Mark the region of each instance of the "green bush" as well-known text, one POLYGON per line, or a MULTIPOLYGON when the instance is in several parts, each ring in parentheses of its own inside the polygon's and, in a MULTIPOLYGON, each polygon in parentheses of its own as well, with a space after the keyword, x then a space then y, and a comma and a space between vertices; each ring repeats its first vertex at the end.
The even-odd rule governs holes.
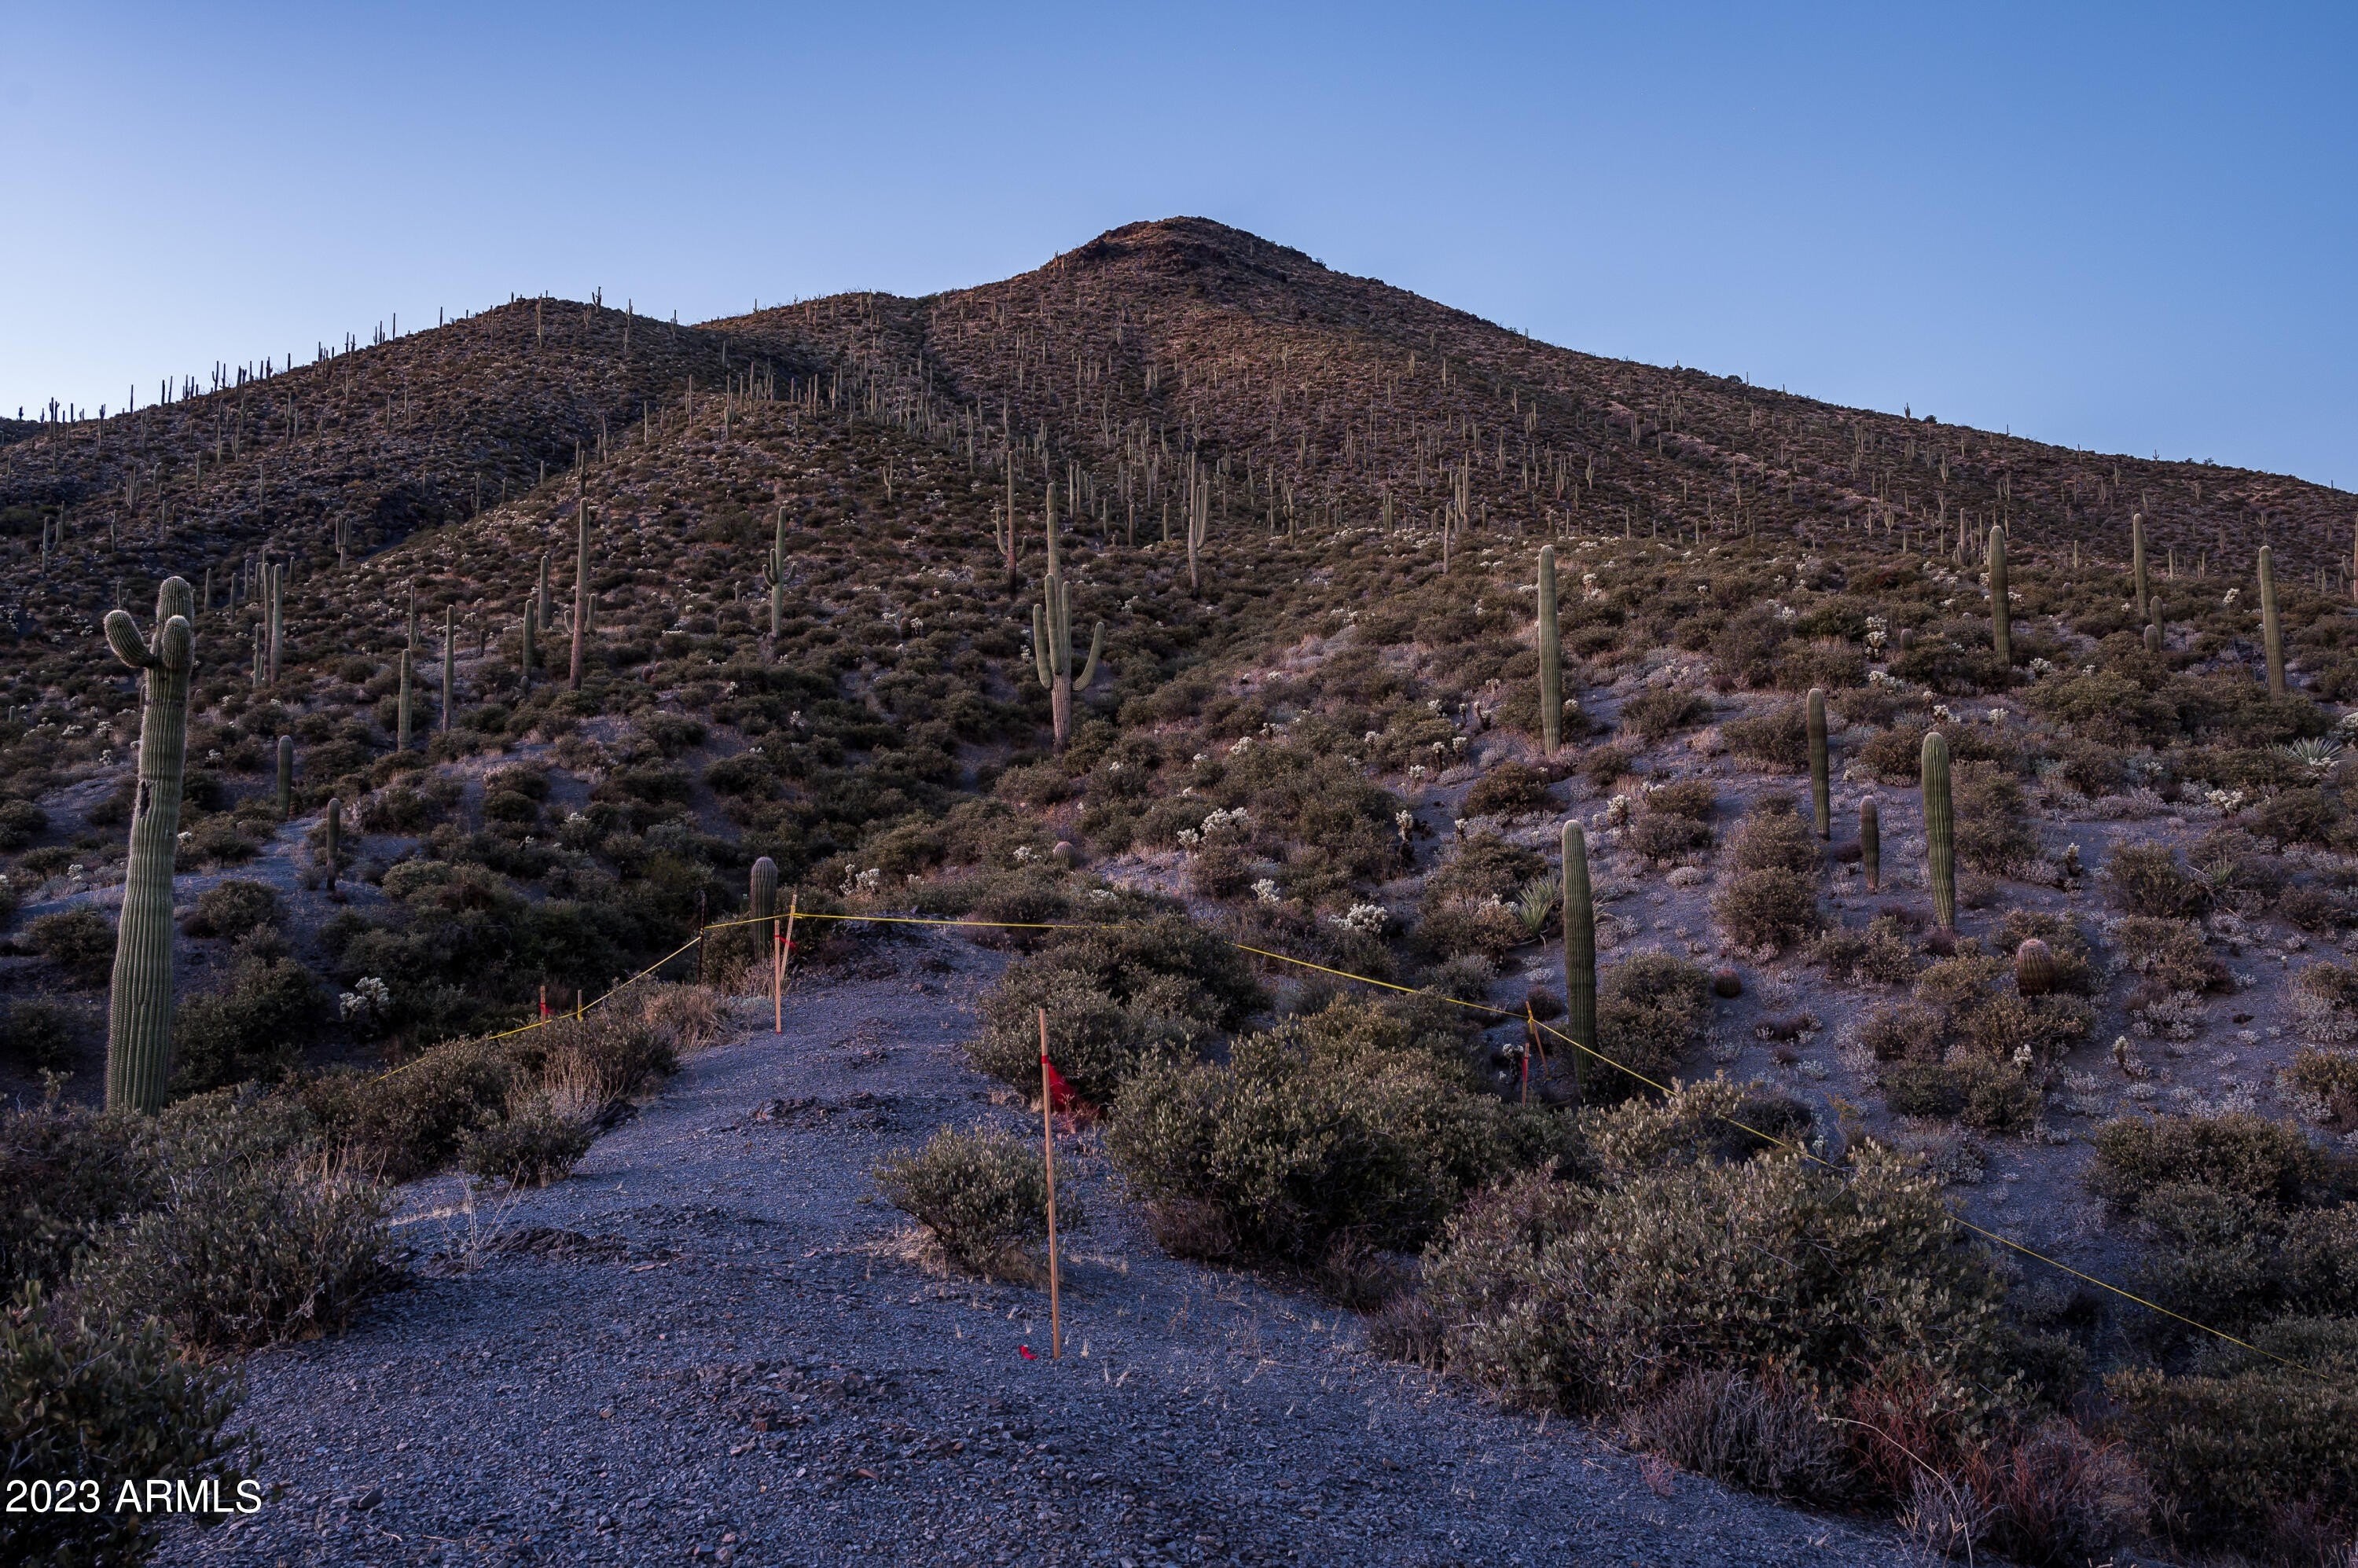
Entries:
POLYGON ((2346 1320, 2286 1320, 2255 1331, 2251 1340, 2262 1350, 2318 1370, 2309 1374, 2229 1346, 2211 1356, 2196 1376, 2170 1377, 2153 1369, 2121 1370, 2106 1379, 2105 1391, 2118 1407, 2118 1426, 2157 1486, 2172 1502, 2170 1534, 2183 1547, 2262 1553, 2286 1563, 2329 1561, 2315 1550, 2358 1527, 2358 1325, 2346 1320), (2321 1524, 2324 1541, 2283 1539, 2305 1517, 2321 1524))
POLYGON ((1466 817, 1488 816, 1510 818, 1545 811, 1552 806, 1545 778, 1527 765, 1510 759, 1497 763, 1480 776, 1468 791, 1460 810, 1466 817))
MULTIPOLYGON (((1683 1060, 1700 1044, 1710 1005, 1709 976, 1700 966, 1664 953, 1640 953, 1603 972, 1598 987, 1596 1051, 1656 1084, 1666 1083, 1683 1060)), ((1649 1085, 1634 1076, 1592 1062, 1585 1065, 1590 1098, 1608 1103, 1645 1090, 1649 1085)))
POLYGON ((126 1478, 217 1483, 223 1505, 236 1507, 248 1439, 222 1433, 236 1404, 230 1370, 185 1358, 158 1320, 97 1314, 85 1303, 52 1303, 36 1282, 19 1285, 0 1315, 0 1447, 8 1456, 3 1483, 13 1494, 16 1482, 94 1483, 102 1506, 94 1512, 0 1511, 0 1561, 82 1568, 145 1563, 156 1547, 142 1510, 114 1511, 115 1491, 126 1478))
POLYGON ((264 883, 232 878, 200 892, 192 912, 182 920, 182 930, 190 936, 237 939, 259 926, 281 925, 284 908, 276 892, 264 883))
POLYGON ((453 1159, 464 1133, 499 1119, 503 1113, 514 1068, 506 1053, 479 1042, 455 1042, 432 1048, 388 1075, 338 1070, 309 1079, 297 1092, 330 1138, 341 1143, 388 1183, 405 1182, 443 1168, 453 1159))
POLYGON ((2013 774, 1985 762, 1960 763, 1955 772, 1953 844, 1957 861, 1967 869, 1996 875, 2037 858, 2038 838, 2027 821, 2027 806, 2018 783, 2013 774))
POLYGON ((107 1115, 66 1102, 53 1094, 36 1104, 0 1110, 0 1275, 11 1281, 30 1280, 51 1284, 65 1278, 75 1255, 96 1231, 121 1217, 163 1201, 164 1175, 138 1117, 107 1115))
POLYGON ((976 1068, 1028 1093, 1036 1093, 1040 1078, 1038 1011, 1045 1007, 1050 1019, 1050 1056, 1077 1094, 1099 1105, 1110 1101, 1141 1063, 1162 1052, 1187 1053, 1244 1022, 1266 1000, 1236 949, 1180 915, 1163 915, 1139 925, 1058 934, 1044 950, 1012 964, 983 1002, 984 1029, 966 1048, 976 1068))
POLYGON ((1802 704, 1789 703, 1760 716, 1728 720, 1719 730, 1730 752, 1738 757, 1780 770, 1797 772, 1808 766, 1808 744, 1805 709, 1802 704))
POLYGON ((1812 1387, 1775 1370, 1757 1376, 1721 1366, 1693 1370, 1672 1381, 1626 1416, 1627 1429, 1638 1444, 1686 1469, 1734 1486, 1797 1502, 1840 1502, 1855 1488, 1843 1438, 1812 1387))
POLYGON ((26 942, 36 953, 53 962, 84 983, 95 983, 107 978, 114 957, 115 933, 114 924, 93 908, 81 906, 36 918, 27 928, 26 942))
POLYGON ((344 1327, 367 1300, 399 1281, 405 1266, 385 1228, 384 1191, 370 1180, 324 1168, 316 1158, 259 1161, 216 1157, 185 1162, 176 1170, 170 1204, 138 1216, 78 1260, 71 1280, 76 1291, 161 1317, 182 1344, 211 1351, 248 1349, 286 1338, 308 1337, 344 1327))
POLYGON ((2231 982, 2224 964, 2209 953, 2200 929, 2181 919, 2129 914, 2114 922, 2109 934, 2125 966, 2168 991, 2225 990, 2231 982))
POLYGON ((1652 687, 1629 698, 1621 708, 1621 723, 1649 744, 1658 743, 1673 734, 1707 718, 1711 710, 1709 700, 1701 693, 1677 687, 1652 687))
POLYGON ((512 1116, 491 1126, 469 1129, 460 1135, 457 1156, 461 1168, 482 1181, 504 1181, 514 1186, 544 1186, 568 1174, 589 1151, 596 1136, 593 1126, 544 1108, 512 1116))
POLYGON ((48 827, 47 816, 31 802, 24 800, 0 800, 0 852, 14 852, 22 849, 48 827))
POLYGON ((2199 917, 2208 912, 2212 900, 2208 883, 2181 868, 2169 847, 2125 845, 2115 849, 2106 865, 2106 875, 2116 905, 2132 915, 2180 919, 2199 917))
POLYGON ((1790 800, 1780 795, 1758 802, 1735 836, 1730 848, 1730 859, 1738 871, 1779 871, 1813 881, 1824 871, 1824 850, 1809 827, 1792 809, 1790 800))
POLYGON ((1372 1005, 1337 1001, 1324 1011, 1235 1042, 1228 1065, 1154 1059, 1132 1075, 1116 1103, 1107 1147, 1134 1190, 1154 1206, 1166 1245, 1184 1229, 1191 1250, 1315 1262, 1343 1233, 1381 1249, 1420 1246, 1466 1195, 1551 1148, 1563 1124, 1553 1112, 1515 1110, 1476 1087, 1467 1071, 1421 1044, 1406 1021, 1372 1005))
POLYGON ((199 1092, 255 1078, 277 1079, 297 1066, 302 1044, 313 1034, 323 1004, 320 990, 307 968, 291 957, 265 956, 266 950, 241 953, 227 990, 189 999, 178 1007, 175 1020, 175 1087, 182 1092, 199 1092))
POLYGON ((2036 1121, 2040 1103, 2038 1090, 2015 1068, 1991 1061, 1969 1058, 1951 1063, 1899 1063, 1883 1070, 1887 1104, 1895 1114, 1963 1121, 1982 1130, 1999 1132, 2017 1130, 2036 1121))
MULTIPOLYGON (((2161 1184, 2139 1195, 2139 1227, 2153 1242, 2135 1277, 2137 1292, 2170 1311, 2217 1327, 2238 1329, 2281 1314, 2358 1314, 2358 1206, 2285 1210, 2252 1195, 2185 1181, 2161 1184)), ((2134 1323, 2136 1338, 2164 1352, 2184 1342, 2190 1330, 2176 1319, 2148 1317, 2134 1323)))
POLYGON ((18 1072, 30 1073, 59 1067, 70 1058, 76 1032, 70 1014, 54 1004, 38 1000, 18 1000, 0 1010, 0 1059, 18 1072))
POLYGON ((1815 878, 1779 868, 1742 871, 1723 887, 1713 901, 1714 916, 1733 943, 1743 947, 1781 949, 1812 937, 1823 926, 1815 878))
POLYGON ((2283 1206, 2299 1201, 2304 1185, 2322 1174, 2322 1161, 2297 1129, 2252 1113, 2114 1119, 2098 1130, 2087 1181, 2091 1189, 2124 1209, 2136 1210, 2145 1195, 2168 1184, 2190 1183, 2283 1206))
MULTIPOLYGON (((888 1201, 927 1227, 948 1257, 963 1267, 988 1277, 1028 1278, 1036 1271, 1032 1251, 1047 1235, 1047 1183, 1043 1151, 1030 1141, 1006 1132, 980 1129, 965 1132, 944 1127, 917 1152, 901 1152, 876 1167, 874 1177, 888 1201)), ((1083 1211, 1068 1191, 1058 1195, 1059 1231, 1078 1228, 1086 1222, 1083 1211)))
POLYGON ((1742 1090, 1718 1079, 1682 1089, 1668 1106, 1639 1105, 1595 1115, 1593 1134, 1602 1154, 1596 1181, 1570 1183, 1542 1172, 1523 1176, 1476 1201, 1453 1220, 1427 1256, 1423 1293, 1439 1337, 1439 1359, 1521 1407, 1587 1411, 1622 1408, 1656 1396, 1691 1371, 1783 1366, 1829 1390, 1858 1381, 1892 1359, 1918 1365, 1964 1390, 1993 1375, 2002 1357, 2002 1286, 1943 1205, 1937 1182, 1875 1144, 1864 1146, 1850 1173, 1834 1173, 1779 1152, 1724 1162, 1702 1124, 1736 1112, 1742 1090))

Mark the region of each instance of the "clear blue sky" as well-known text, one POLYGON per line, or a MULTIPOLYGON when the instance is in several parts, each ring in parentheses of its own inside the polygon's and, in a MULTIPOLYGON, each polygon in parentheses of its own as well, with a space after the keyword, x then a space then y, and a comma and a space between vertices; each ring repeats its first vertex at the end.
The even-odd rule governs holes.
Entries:
POLYGON ((543 288, 695 319, 852 287, 918 293, 1001 277, 1130 219, 1203 213, 1564 344, 2095 448, 2250 464, 2358 489, 2358 11, 2350 6, 1676 6, 993 7, 986 5, 59 5, 5 0, 0 21, 0 413, 57 398, 118 406, 129 384, 258 358, 543 288))

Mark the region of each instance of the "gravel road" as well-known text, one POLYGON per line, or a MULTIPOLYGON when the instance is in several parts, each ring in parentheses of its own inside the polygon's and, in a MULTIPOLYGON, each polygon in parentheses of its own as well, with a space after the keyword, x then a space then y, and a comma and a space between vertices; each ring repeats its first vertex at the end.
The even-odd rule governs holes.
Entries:
POLYGON ((1501 1414, 1461 1389, 1368 1354, 1355 1317, 1242 1276, 1168 1260, 1122 1212, 1108 1163, 1082 1139, 1060 1149, 1060 1173, 1096 1217, 1073 1240, 1064 1298, 1066 1357, 1050 1361, 1045 1293, 928 1272, 898 1214, 874 1198, 866 1174, 880 1156, 947 1124, 1032 1125, 966 1065, 957 1045, 1001 959, 931 936, 791 997, 784 1040, 760 1022, 692 1060, 643 1114, 600 1141, 569 1182, 504 1203, 445 1178, 405 1189, 404 1232, 432 1263, 345 1336, 255 1356, 241 1419, 260 1435, 274 1504, 210 1532, 176 1525, 158 1563, 262 1565, 449 1563, 1077 1563, 1886 1564, 1908 1555, 1889 1530, 1780 1509, 1689 1476, 1654 1475, 1579 1426, 1501 1414))

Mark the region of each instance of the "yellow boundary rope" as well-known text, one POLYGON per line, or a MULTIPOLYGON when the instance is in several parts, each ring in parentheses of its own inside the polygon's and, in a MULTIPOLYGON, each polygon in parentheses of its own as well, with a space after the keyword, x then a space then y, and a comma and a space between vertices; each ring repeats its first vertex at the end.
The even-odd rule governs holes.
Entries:
MULTIPOLYGON (((2296 1371, 2331 1382, 2327 1374, 2169 1309, 1954 1214, 1951 1216, 1960 1227, 1987 1240, 2193 1329, 2296 1371)), ((1138 928, 1141 922, 1019 922, 852 914, 822 914, 802 911, 800 920, 946 927, 1056 931, 1119 930, 1138 928)), ((1220 938, 1238 952, 1406 995, 1431 995, 1455 1007, 1503 1018, 1520 1017, 1511 1010, 1466 1000, 1333 968, 1249 944, 1220 938)), ((684 945, 619 983, 579 1010, 584 1015, 698 946, 712 932, 776 923, 775 917, 761 916, 707 925, 684 945)), ((1596 1050, 1551 1024, 1540 1022, 1536 1028, 1598 1062, 1668 1096, 1671 1087, 1596 1050)), ((1722 1113, 1718 1119, 1840 1175, 1844 1168, 1800 1144, 1722 1113)), ((507 1038, 580 1015, 558 1014, 481 1038, 486 1042, 507 1038)), ((425 1059, 423 1054, 381 1076, 389 1078, 425 1059)))

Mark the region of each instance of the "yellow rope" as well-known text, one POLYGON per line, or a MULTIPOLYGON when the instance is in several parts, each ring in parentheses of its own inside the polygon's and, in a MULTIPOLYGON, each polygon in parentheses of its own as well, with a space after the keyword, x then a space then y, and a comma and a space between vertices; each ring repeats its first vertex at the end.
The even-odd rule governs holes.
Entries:
MULTIPOLYGON (((1956 1224, 1979 1237, 2183 1325, 2296 1371, 2331 1381, 2326 1374, 2174 1311, 1952 1213, 1956 1224)), ((931 926, 1035 930, 1117 930, 1137 928, 1142 922, 1019 922, 854 914, 800 912, 800 920, 931 926)), ((1455 1007, 1504 1018, 1518 1017, 1511 1010, 1448 996, 1326 966, 1290 955, 1223 938, 1231 948, 1258 957, 1407 995, 1431 995, 1455 1007)), ((775 923, 775 917, 764 916, 708 924, 688 942, 587 1004, 591 1010, 697 946, 714 931, 775 923)), ((1673 1089, 1546 1022, 1537 1028, 1599 1063, 1668 1096, 1673 1089)), ((1725 1113, 1714 1113, 1723 1121, 1839 1175, 1844 1168, 1794 1141, 1745 1123, 1725 1113)), ((482 1038, 488 1041, 510 1037, 562 1020, 551 1017, 482 1038)), ((423 1055, 382 1076, 387 1078, 425 1059, 423 1055)))

